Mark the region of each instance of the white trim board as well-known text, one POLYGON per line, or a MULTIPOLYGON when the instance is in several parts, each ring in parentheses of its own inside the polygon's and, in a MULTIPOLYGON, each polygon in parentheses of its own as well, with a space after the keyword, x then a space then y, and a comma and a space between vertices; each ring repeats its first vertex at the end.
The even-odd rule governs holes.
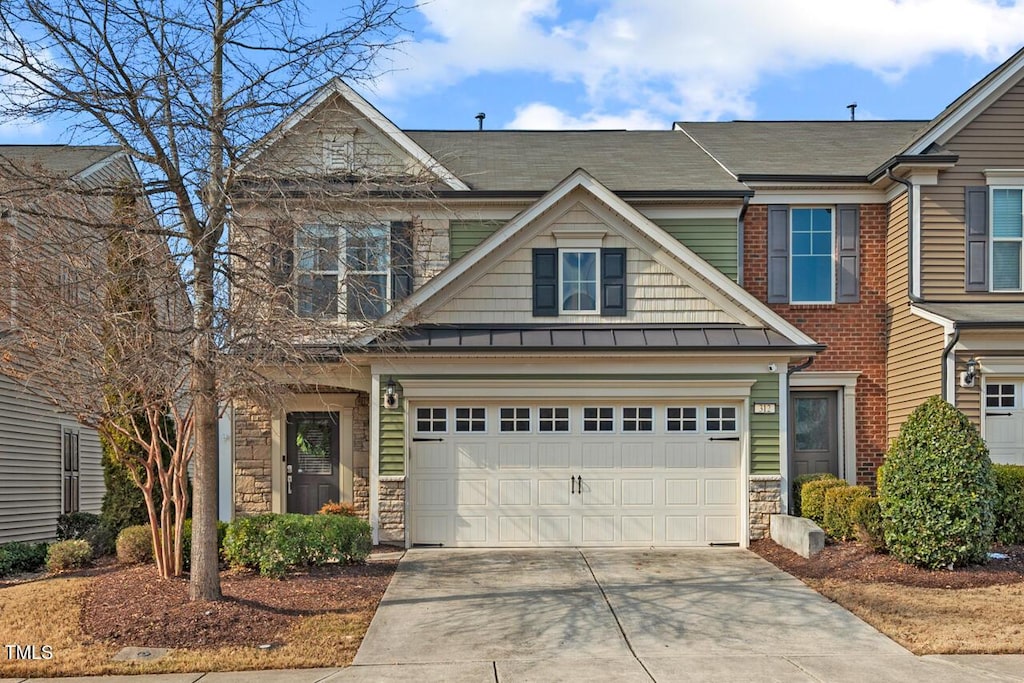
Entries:
POLYGON ((404 379, 402 383, 404 397, 411 400, 419 400, 427 398, 535 401, 548 398, 569 399, 575 401, 585 401, 592 397, 597 400, 608 398, 636 398, 656 400, 670 400, 676 398, 723 398, 740 399, 747 398, 756 380, 696 380, 692 381, 608 380, 452 380, 404 379))

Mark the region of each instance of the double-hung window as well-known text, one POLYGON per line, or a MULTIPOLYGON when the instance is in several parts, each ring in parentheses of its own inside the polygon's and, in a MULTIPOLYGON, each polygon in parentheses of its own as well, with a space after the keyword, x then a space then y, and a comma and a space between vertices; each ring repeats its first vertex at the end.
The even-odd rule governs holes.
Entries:
MULTIPOLYGON (((298 231, 296 242, 297 255, 296 298, 297 313, 304 317, 343 317, 350 321, 364 321, 377 319, 386 313, 392 297, 392 235, 395 225, 372 224, 368 225, 307 225, 298 231)), ((407 248, 397 253, 410 254, 407 248)))
POLYGON ((791 254, 790 287, 792 303, 833 303, 835 277, 833 212, 830 207, 791 208, 790 225, 791 254))
POLYGON ((1022 190, 1018 188, 993 188, 991 198, 991 275, 992 289, 999 291, 1020 291, 1022 287, 1022 243, 1024 243, 1024 208, 1022 204, 1022 190))
POLYGON ((599 298, 599 265, 598 250, 560 250, 560 311, 566 313, 596 313, 600 311, 599 298))

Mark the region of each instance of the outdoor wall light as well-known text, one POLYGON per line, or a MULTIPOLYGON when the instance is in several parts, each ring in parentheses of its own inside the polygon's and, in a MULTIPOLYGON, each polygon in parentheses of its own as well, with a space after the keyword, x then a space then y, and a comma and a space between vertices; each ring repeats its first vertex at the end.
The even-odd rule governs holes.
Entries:
POLYGON ((384 399, 385 407, 391 409, 397 407, 397 386, 392 377, 389 379, 385 387, 385 394, 384 399))
POLYGON ((973 387, 978 374, 979 362, 973 357, 966 362, 966 371, 961 374, 961 387, 973 387))

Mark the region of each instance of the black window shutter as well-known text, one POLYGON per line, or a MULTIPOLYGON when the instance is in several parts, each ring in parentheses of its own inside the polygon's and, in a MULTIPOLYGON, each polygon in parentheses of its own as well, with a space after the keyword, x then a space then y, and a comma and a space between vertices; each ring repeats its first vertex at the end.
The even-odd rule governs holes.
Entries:
POLYGON ((534 248, 532 254, 533 276, 533 315, 538 317, 543 316, 558 316, 558 250, 551 248, 534 248))
POLYGON ((401 301, 412 293, 413 285, 413 263, 412 224, 408 222, 396 222, 391 222, 391 261, 392 301, 401 301))
POLYGON ((626 248, 602 248, 601 253, 601 314, 607 316, 623 316, 627 314, 626 265, 627 252, 626 248))
POLYGON ((965 291, 989 291, 988 271, 988 188, 984 186, 965 188, 965 291))
POLYGON ((767 302, 772 303, 787 303, 789 299, 789 205, 769 205, 767 219, 767 302))
POLYGON ((290 281, 293 269, 294 259, 294 250, 289 246, 285 246, 281 244, 274 244, 271 246, 270 259, 270 278, 272 283, 276 286, 284 286, 290 281))
POLYGON ((840 205, 836 207, 837 213, 836 230, 837 288, 836 299, 837 303, 855 303, 859 301, 859 205, 840 205))

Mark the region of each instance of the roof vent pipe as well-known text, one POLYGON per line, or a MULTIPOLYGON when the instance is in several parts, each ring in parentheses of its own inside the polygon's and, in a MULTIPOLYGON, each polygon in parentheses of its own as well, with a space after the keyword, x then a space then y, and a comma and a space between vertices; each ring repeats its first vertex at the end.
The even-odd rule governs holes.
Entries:
POLYGON ((478 130, 483 131, 484 119, 486 118, 486 114, 483 112, 479 112, 475 117, 478 122, 478 130))
POLYGON ((855 101, 854 103, 849 104, 846 108, 850 109, 850 120, 855 122, 855 111, 858 105, 855 101))

